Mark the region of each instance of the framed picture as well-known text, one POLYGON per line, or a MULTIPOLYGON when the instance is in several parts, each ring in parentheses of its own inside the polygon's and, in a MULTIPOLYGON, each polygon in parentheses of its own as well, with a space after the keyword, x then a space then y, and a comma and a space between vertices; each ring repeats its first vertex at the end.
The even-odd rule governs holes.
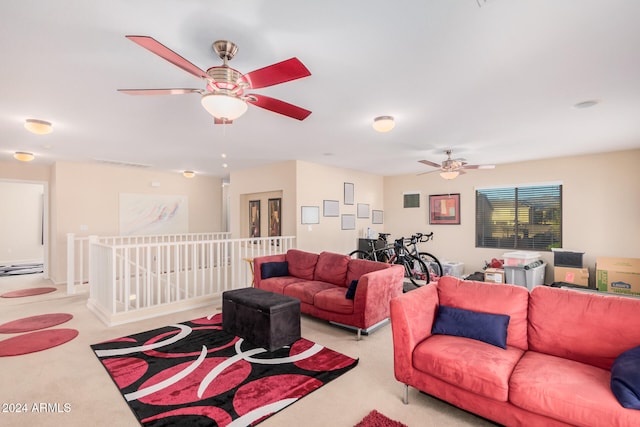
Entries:
POLYGON ((429 224, 460 224, 460 193, 456 194, 436 195, 429 195, 429 224))
POLYGON ((369 204, 364 204, 358 203, 357 206, 357 217, 360 218, 369 218, 369 204))
POLYGON ((339 215, 339 201, 337 200, 324 200, 323 203, 323 216, 328 217, 338 217, 339 215))
POLYGON ((260 224, 260 200, 250 200, 249 203, 249 233, 250 237, 261 237, 260 224))
POLYGON ((356 227, 356 222, 355 215, 351 214, 343 214, 341 217, 341 229, 344 230, 354 230, 356 227))
POLYGON ((381 210, 372 210, 372 224, 383 224, 383 211, 381 210))
POLYGON ((269 222, 269 236, 281 236, 281 198, 272 198, 268 200, 269 222))
POLYGON ((345 182, 344 185, 344 204, 347 205, 353 205, 354 203, 354 184, 345 182))
POLYGON ((301 224, 319 224, 319 206, 301 206, 301 224))

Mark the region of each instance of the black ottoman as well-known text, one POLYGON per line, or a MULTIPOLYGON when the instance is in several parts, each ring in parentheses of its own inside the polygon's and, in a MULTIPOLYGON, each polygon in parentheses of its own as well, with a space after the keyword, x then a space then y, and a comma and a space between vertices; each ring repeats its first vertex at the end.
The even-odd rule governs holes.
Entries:
POLYGON ((223 304, 222 308, 223 324, 223 329, 227 332, 243 338, 255 345, 266 349, 271 352, 286 345, 291 344, 301 338, 300 317, 300 300, 290 297, 254 288, 245 288, 222 292, 223 304))

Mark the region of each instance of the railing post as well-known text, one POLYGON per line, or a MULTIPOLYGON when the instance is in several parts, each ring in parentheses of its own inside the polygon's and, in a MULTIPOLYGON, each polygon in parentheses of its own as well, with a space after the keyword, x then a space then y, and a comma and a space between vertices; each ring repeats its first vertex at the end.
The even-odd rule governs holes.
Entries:
POLYGON ((67 294, 70 295, 75 293, 75 276, 74 278, 75 270, 75 237, 74 233, 67 233, 67 294))

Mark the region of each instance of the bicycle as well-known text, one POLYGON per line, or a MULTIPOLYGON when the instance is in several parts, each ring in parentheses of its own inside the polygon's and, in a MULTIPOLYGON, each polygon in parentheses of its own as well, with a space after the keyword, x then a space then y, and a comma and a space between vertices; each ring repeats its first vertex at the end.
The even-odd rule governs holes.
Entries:
POLYGON ((369 251, 356 250, 351 252, 348 256, 374 261, 403 265, 405 269, 405 275, 414 285, 419 286, 429 282, 429 272, 426 264, 419 258, 411 254, 409 249, 404 244, 406 239, 402 238, 396 239, 392 245, 388 244, 387 237, 391 234, 387 233, 379 233, 378 241, 384 242, 383 248, 376 248, 376 240, 368 241, 371 248, 369 251))
POLYGON ((440 262, 434 255, 426 252, 421 252, 418 250, 417 243, 425 243, 433 239, 433 232, 429 233, 430 234, 417 233, 407 240, 412 248, 410 254, 419 258, 424 262, 427 267, 429 272, 429 280, 435 280, 444 275, 444 271, 440 262))

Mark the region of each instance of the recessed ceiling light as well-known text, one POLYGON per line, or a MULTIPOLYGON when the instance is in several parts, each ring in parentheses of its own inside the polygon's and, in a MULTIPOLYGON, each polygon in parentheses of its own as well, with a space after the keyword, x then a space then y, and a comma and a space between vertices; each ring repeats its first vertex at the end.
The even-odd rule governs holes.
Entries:
POLYGON ((221 156, 221 158, 226 158, 227 156, 227 154, 226 153, 222 153, 221 156))
POLYGON ((24 152, 15 152, 14 154, 14 158, 19 161, 25 162, 29 162, 33 160, 35 157, 32 153, 24 152))
POLYGON ((195 173, 194 171, 190 171, 186 170, 187 171, 183 171, 183 173, 182 173, 185 178, 191 178, 195 177, 195 173))
POLYGON ((33 119, 26 119, 24 126, 29 131, 35 134, 44 135, 52 132, 52 123, 43 120, 33 119))
POLYGON ((382 132, 387 132, 393 129, 395 125, 394 118, 391 116, 381 116, 374 118, 373 127, 375 131, 382 132))
POLYGON ((581 109, 588 108, 592 107, 596 105, 601 102, 598 100, 587 100, 575 104, 574 107, 574 108, 581 109))
POLYGON ((227 168, 228 166, 228 164, 227 163, 223 163, 222 166, 223 168, 227 168))

